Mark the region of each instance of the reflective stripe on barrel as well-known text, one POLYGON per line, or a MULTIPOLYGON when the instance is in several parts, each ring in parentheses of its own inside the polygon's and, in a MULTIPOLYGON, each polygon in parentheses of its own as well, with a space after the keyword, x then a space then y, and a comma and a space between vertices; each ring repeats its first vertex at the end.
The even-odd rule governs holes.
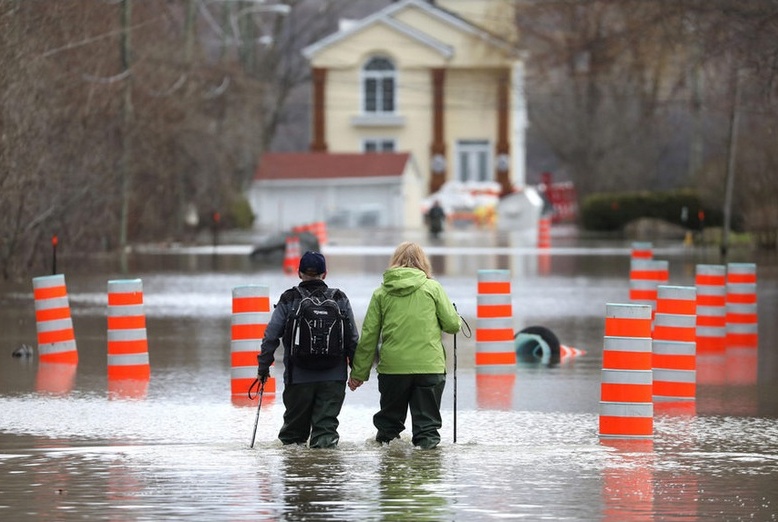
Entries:
POLYGON ((233 314, 231 320, 231 328, 232 340, 261 340, 264 334, 269 318, 269 312, 245 312, 241 313, 233 314))
POLYGON ((691 342, 658 340, 653 340, 652 345, 652 364, 654 370, 659 369, 694 370, 696 367, 696 356, 695 343, 691 342))
POLYGON ((643 370, 650 371, 652 367, 651 362, 652 353, 651 338, 607 337, 605 336, 603 350, 603 369, 643 370))
POLYGON ((78 354, 64 274, 56 274, 49 276, 45 276, 33 278, 33 293, 34 297, 39 358, 40 362, 63 363, 74 364, 78 362, 78 354))
POLYGON ((727 295, 726 299, 727 305, 734 304, 756 304, 756 284, 752 283, 727 283, 726 287, 727 291, 727 295))
POLYGON ((512 303, 510 294, 485 294, 477 296, 477 318, 489 318, 512 317, 512 303))

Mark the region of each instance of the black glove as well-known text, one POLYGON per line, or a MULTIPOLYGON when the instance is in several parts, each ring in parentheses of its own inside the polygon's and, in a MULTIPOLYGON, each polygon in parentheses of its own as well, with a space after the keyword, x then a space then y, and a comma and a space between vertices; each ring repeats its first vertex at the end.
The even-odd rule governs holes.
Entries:
POLYGON ((258 368, 258 378, 260 382, 264 384, 267 380, 269 377, 270 371, 269 367, 264 367, 260 365, 258 368))

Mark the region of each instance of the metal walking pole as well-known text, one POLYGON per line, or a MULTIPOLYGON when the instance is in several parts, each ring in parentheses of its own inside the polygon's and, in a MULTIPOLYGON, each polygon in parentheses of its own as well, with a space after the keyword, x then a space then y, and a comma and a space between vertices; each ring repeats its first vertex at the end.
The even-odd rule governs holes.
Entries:
MULTIPOLYGON (((257 382, 259 383, 259 400, 255 419, 252 436, 250 447, 253 449, 255 441, 258 424, 262 402, 263 395, 265 382, 258 378, 257 382)), ((249 391, 249 398, 251 398, 250 395, 250 388, 249 391)))
POLYGON ((457 335, 455 332, 454 337, 453 360, 454 385, 453 390, 453 443, 457 443, 457 335))
POLYGON ((251 391, 255 383, 258 384, 258 389, 259 399, 253 430, 250 448, 253 449, 255 441, 258 424, 261 408, 264 389, 265 381, 260 374, 260 354, 257 354, 258 368, 258 374, 256 380, 250 386, 248 390, 248 396, 249 400, 252 400, 251 391))
MULTIPOLYGON (((456 443, 457 439, 457 338, 458 332, 454 334, 453 355, 454 390, 453 391, 453 442, 456 443)), ((467 322, 460 314, 460 318, 462 322, 462 327, 459 329, 463 331, 464 336, 469 338, 472 334, 472 332, 467 322)), ((456 310, 456 304, 453 302, 454 309, 456 310)))

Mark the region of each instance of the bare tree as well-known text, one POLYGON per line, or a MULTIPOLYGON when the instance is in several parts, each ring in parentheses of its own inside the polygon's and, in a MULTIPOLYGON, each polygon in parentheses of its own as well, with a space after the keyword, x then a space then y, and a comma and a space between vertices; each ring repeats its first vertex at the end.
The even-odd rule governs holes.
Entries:
POLYGON ((353 6, 347 1, 308 0, 253 2, 245 0, 171 0, 167 2, 59 0, 55 2, 0 1, 0 112, 0 269, 4 278, 46 270, 51 236, 58 233, 63 253, 109 250, 140 240, 159 240, 183 237, 185 209, 195 206, 206 217, 216 209, 228 220, 232 203, 240 200, 254 173, 258 159, 287 118, 289 97, 308 82, 308 67, 299 52, 301 48, 336 28, 338 16, 353 6))
POLYGON ((658 184, 661 160, 672 131, 659 116, 672 110, 679 79, 678 44, 666 36, 677 29, 677 22, 658 3, 634 1, 551 1, 523 3, 516 13, 525 44, 530 50, 529 106, 532 132, 541 136, 559 158, 582 195, 598 191, 631 190, 658 184))
POLYGON ((110 198, 110 191, 104 191, 99 179, 93 180, 93 167, 103 175, 111 161, 105 162, 101 145, 110 129, 100 129, 99 139, 95 140, 93 110, 102 104, 83 88, 83 80, 78 76, 79 65, 72 55, 48 59, 69 43, 73 45, 87 38, 82 27, 100 27, 103 22, 101 11, 75 12, 62 3, 0 1, 0 65, 5 73, 0 77, 0 94, 2 109, 2 146, 0 150, 0 213, 2 241, 0 265, 6 278, 20 271, 41 271, 50 246, 50 237, 55 234, 80 236, 81 226, 91 228, 90 237, 100 237, 107 222, 87 212, 94 200, 89 198, 91 189, 110 198))
POLYGON ((756 165, 768 165, 773 154, 765 123, 775 115, 775 90, 778 61, 778 3, 771 0, 732 2, 725 0, 525 0, 517 3, 516 20, 531 55, 529 82, 530 134, 552 150, 583 196, 595 192, 696 186, 712 205, 725 205, 727 161, 731 158, 736 179, 731 200, 742 223, 763 222, 772 213, 754 205, 758 194, 774 194, 778 181, 772 171, 755 172, 756 165), (729 141, 731 116, 736 98, 740 100, 741 124, 749 130, 729 141), (744 77, 743 97, 735 97, 734 77, 744 77), (743 142, 748 142, 749 154, 745 154, 743 142))

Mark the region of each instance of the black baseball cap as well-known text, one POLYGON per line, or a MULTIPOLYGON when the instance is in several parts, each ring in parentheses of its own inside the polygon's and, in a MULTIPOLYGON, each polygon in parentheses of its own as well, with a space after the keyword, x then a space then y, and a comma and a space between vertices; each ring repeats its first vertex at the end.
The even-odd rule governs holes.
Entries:
POLYGON ((313 276, 322 274, 326 272, 326 265, 325 258, 320 252, 308 251, 300 258, 299 268, 299 272, 313 276))

